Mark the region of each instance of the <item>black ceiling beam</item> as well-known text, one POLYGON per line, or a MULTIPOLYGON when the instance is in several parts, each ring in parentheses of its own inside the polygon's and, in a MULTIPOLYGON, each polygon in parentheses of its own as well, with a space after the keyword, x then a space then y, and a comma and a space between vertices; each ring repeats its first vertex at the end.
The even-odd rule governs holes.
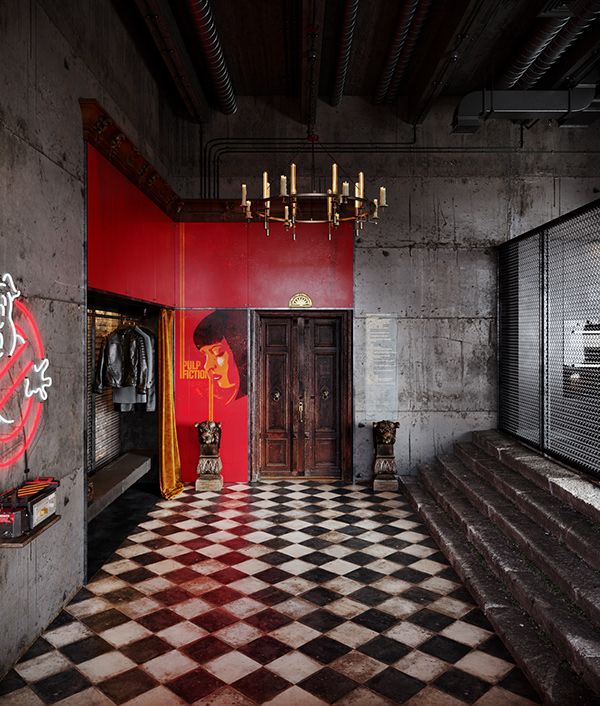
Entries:
POLYGON ((405 111, 405 120, 414 125, 422 122, 436 99, 442 91, 459 59, 462 48, 469 36, 470 30, 478 15, 486 4, 485 0, 453 0, 452 2, 434 3, 431 9, 432 13, 423 31, 423 39, 417 53, 413 56, 411 65, 416 67, 409 82, 406 93, 409 97, 405 111))
POLYGON ((319 83, 325 13, 325 0, 302 0, 301 21, 302 34, 301 39, 301 82, 300 109, 302 122, 308 126, 311 133, 316 122, 317 102, 319 90, 319 83))
POLYGON ((167 0, 134 0, 142 16, 154 43, 159 52, 190 118, 198 122, 205 122, 209 115, 209 108, 191 60, 184 44, 175 19, 168 4, 167 0))
POLYGON ((332 106, 337 106, 341 101, 343 94, 350 62, 351 53, 355 32, 359 4, 359 0, 345 0, 344 5, 344 10, 342 27, 340 33, 339 49, 336 66, 336 74, 330 102, 332 106))

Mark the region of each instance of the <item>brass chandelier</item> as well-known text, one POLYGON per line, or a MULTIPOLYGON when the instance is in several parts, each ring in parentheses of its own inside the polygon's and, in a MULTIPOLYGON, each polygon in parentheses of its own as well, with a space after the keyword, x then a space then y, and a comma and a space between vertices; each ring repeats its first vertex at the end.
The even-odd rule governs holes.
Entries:
POLYGON ((264 171, 262 177, 262 199, 248 199, 247 184, 241 184, 241 207, 248 222, 255 218, 263 222, 267 237, 270 232, 270 222, 283 223, 286 230, 291 230, 292 238, 296 239, 296 224, 327 224, 329 240, 332 236, 332 231, 344 222, 354 222, 355 230, 362 229, 366 221, 378 222, 380 209, 387 207, 386 187, 379 187, 379 197, 371 199, 365 196, 365 180, 363 171, 358 173, 358 181, 354 183, 353 196, 350 195, 350 182, 342 181, 340 189, 339 180, 338 165, 333 162, 331 170, 331 186, 324 192, 315 191, 314 160, 313 157, 312 191, 304 193, 297 193, 297 168, 295 163, 290 164, 289 181, 286 175, 280 175, 279 196, 272 196, 268 173, 264 171))

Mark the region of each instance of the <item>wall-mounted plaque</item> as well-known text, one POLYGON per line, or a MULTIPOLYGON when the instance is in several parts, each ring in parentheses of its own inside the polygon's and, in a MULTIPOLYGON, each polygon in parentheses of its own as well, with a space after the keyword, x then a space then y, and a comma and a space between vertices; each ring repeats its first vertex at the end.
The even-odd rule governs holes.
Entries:
POLYGON ((312 308, 313 304, 311 297, 305 293, 299 292, 291 297, 289 301, 289 308, 312 308))

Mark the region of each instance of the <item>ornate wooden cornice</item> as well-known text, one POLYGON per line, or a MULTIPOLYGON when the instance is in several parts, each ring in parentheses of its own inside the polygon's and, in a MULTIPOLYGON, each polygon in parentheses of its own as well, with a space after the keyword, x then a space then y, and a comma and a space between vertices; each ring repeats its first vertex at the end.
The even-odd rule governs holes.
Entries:
POLYGON ((158 206, 161 210, 175 221, 182 222, 242 222, 244 217, 237 201, 218 199, 182 199, 144 156, 96 100, 90 99, 80 99, 83 125, 84 139, 102 154, 105 158, 158 206))
POLYGON ((96 100, 80 99, 83 124, 84 139, 96 149, 114 166, 157 205, 166 214, 174 219, 181 207, 181 199, 168 183, 156 170, 96 100))

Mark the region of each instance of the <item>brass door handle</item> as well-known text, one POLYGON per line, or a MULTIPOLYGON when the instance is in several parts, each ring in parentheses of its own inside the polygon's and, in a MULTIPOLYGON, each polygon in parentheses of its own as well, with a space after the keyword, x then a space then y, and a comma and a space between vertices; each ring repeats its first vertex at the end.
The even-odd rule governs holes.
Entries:
POLYGON ((299 419, 300 423, 304 423, 304 404, 302 399, 298 403, 298 407, 299 419))

